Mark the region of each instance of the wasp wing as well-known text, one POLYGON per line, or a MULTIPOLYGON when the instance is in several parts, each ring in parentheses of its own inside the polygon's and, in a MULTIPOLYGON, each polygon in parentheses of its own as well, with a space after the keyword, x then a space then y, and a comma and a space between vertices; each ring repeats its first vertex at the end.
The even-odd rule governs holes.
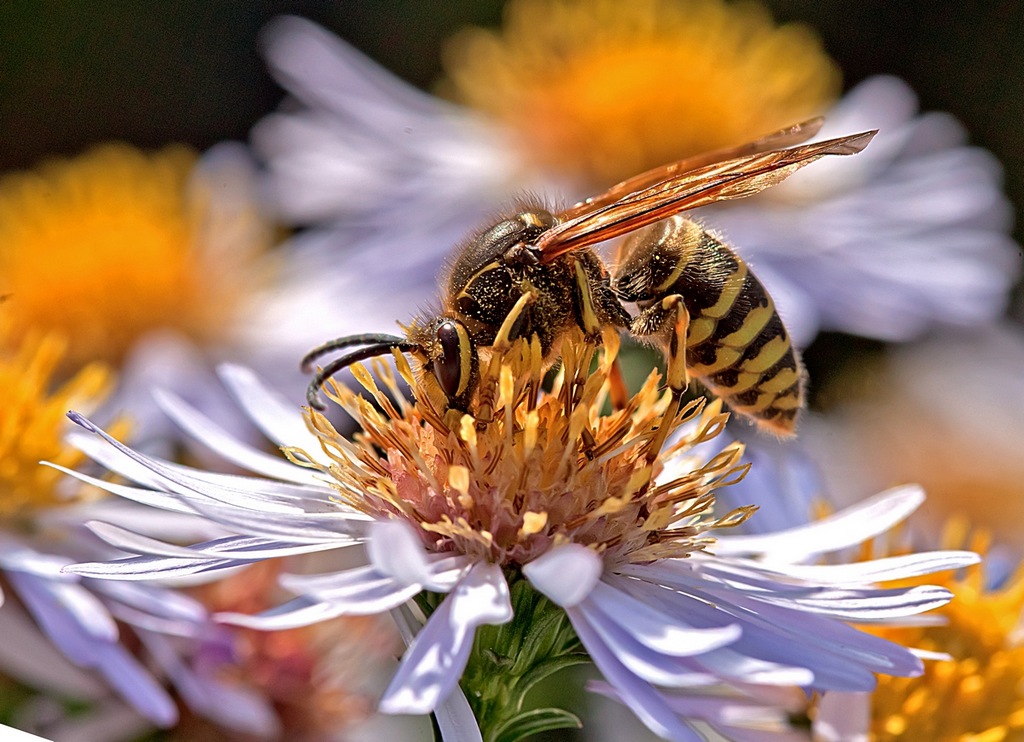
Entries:
MULTIPOLYGON (((535 245, 546 263, 567 252, 623 235, 683 211, 721 201, 747 197, 777 184, 801 168, 827 155, 846 155, 858 153, 868 144, 876 132, 871 131, 791 148, 755 153, 695 168, 627 193, 610 203, 562 222, 542 234, 535 245)), ((675 168, 675 163, 661 170, 675 168)))
POLYGON ((618 183, 599 195, 591 197, 570 207, 559 215, 562 220, 578 217, 619 200, 624 197, 699 168, 749 155, 780 149, 803 143, 815 135, 824 123, 824 117, 817 117, 774 132, 758 139, 738 146, 713 150, 657 167, 618 183))

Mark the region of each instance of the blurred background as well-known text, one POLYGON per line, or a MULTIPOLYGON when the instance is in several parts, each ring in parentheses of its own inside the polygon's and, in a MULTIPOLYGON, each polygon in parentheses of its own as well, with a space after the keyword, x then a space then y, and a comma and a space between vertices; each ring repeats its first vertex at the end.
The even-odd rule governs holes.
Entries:
MULTIPOLYGON (((502 3, 497 0, 398 0, 388 3, 312 0, 178 1, 161 3, 64 0, 57 2, 11 2, 0 4, 0 170, 30 166, 47 154, 75 154, 94 142, 118 138, 147 148, 178 140, 202 149, 225 139, 245 139, 254 121, 275 107, 283 95, 266 71, 257 49, 260 29, 277 14, 299 14, 330 29, 408 81, 428 89, 441 73, 440 50, 443 41, 465 25, 499 25, 502 3)), ((1024 113, 1024 4, 1017 2, 889 1, 767 0, 777 22, 800 20, 814 27, 843 71, 846 89, 872 74, 887 73, 903 77, 919 95, 923 110, 948 110, 965 124, 974 142, 991 150, 1005 165, 1008 195, 1018 204, 1024 202, 1024 144, 1019 132, 1024 113)))
MULTIPOLYGON (((60 2, 10 2, 0 6, 0 171, 31 166, 48 154, 76 154, 91 144, 115 138, 148 148, 176 140, 203 149, 225 139, 246 139, 253 122, 276 107, 283 94, 268 74, 258 51, 260 30, 272 17, 294 13, 324 25, 409 82, 428 89, 441 73, 440 49, 445 39, 466 25, 498 26, 502 3, 497 0, 401 0, 385 3, 310 0, 186 1, 161 3, 66 0, 60 2)), ((1024 4, 1017 2, 927 2, 768 0, 767 4, 779 22, 801 20, 813 26, 843 71, 845 89, 873 74, 888 73, 903 77, 920 96, 922 110, 948 110, 965 124, 974 143, 990 149, 1006 167, 1006 190, 1016 205, 1024 202, 1024 144, 1020 135, 1024 104, 1024 4)), ((1012 311, 1018 320, 1024 319, 1020 300, 1012 311)))

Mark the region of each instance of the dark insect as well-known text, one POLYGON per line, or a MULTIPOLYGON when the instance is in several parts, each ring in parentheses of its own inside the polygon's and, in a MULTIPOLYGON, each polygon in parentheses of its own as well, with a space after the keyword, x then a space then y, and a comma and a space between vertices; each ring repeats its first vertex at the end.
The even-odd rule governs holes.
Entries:
POLYGON ((395 350, 412 354, 438 386, 450 409, 469 410, 479 374, 478 349, 492 347, 503 329, 510 339, 536 337, 547 360, 557 356, 562 337, 576 327, 596 343, 606 328, 626 329, 635 336, 658 346, 666 355, 668 384, 678 402, 692 374, 736 412, 780 436, 791 436, 804 401, 805 372, 769 294, 740 257, 714 234, 678 213, 719 201, 743 198, 771 187, 822 156, 855 154, 867 146, 875 131, 797 146, 817 132, 823 121, 816 119, 775 133, 754 142, 665 165, 629 179, 556 215, 542 208, 528 208, 473 237, 457 253, 444 282, 439 314, 411 322, 405 336, 361 335, 338 338, 309 352, 303 362, 305 368, 325 353, 348 347, 360 348, 327 364, 308 385, 308 404, 323 410, 317 395, 325 380, 348 365, 395 350), (619 265, 612 276, 590 246, 626 234, 619 265), (622 302, 635 304, 639 311, 631 317, 622 302))

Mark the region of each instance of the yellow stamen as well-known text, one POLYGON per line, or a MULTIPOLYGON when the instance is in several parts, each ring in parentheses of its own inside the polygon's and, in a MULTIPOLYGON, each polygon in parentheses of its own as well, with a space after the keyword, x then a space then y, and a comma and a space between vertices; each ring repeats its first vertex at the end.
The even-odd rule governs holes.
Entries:
POLYGON ((810 29, 797 23, 775 27, 766 9, 755 3, 727 4, 719 0, 513 0, 507 6, 501 32, 470 28, 452 39, 446 53, 447 78, 441 85, 442 92, 496 117, 522 138, 526 153, 541 164, 579 173, 603 185, 675 159, 723 147, 736 145, 823 112, 839 90, 840 74, 810 29))
POLYGON ((665 456, 648 456, 656 432, 691 423, 693 431, 673 443, 673 455, 684 455, 695 443, 718 435, 726 418, 718 404, 691 403, 677 415, 671 415, 670 394, 659 389, 660 376, 654 372, 625 409, 604 413, 613 367, 607 354, 599 364, 592 362, 598 347, 576 331, 561 344, 561 367, 550 392, 537 392, 542 358, 539 343, 517 340, 504 351, 489 349, 482 360, 477 395, 469 415, 434 409, 429 372, 421 368, 412 374, 414 405, 392 404, 388 397, 401 398, 394 375, 380 374, 381 386, 362 370, 354 371, 362 393, 332 381, 327 393, 353 416, 363 430, 350 441, 341 437, 324 415, 311 411, 307 420, 334 465, 321 467, 333 480, 340 500, 375 517, 403 517, 420 527, 427 546, 441 552, 453 551, 502 564, 527 562, 555 543, 577 542, 632 562, 685 555, 712 543, 706 531, 739 523, 750 513, 747 508, 716 518, 712 513, 713 489, 738 480, 746 470, 739 462, 743 447, 732 443, 705 464, 695 460, 688 476, 654 486, 651 479, 664 467, 665 456), (471 414, 481 409, 487 400, 487 417, 471 414))
POLYGON ((215 199, 223 199, 225 184, 210 185, 197 176, 195 155, 182 147, 171 147, 150 156, 125 145, 104 145, 72 160, 52 160, 34 171, 9 175, 0 180, 0 288, 11 325, 9 338, 14 344, 34 330, 55 331, 70 339, 66 359, 69 368, 95 358, 117 363, 140 336, 157 328, 171 328, 202 342, 224 329, 242 293, 250 289, 257 276, 239 261, 261 242, 236 251, 228 240, 249 240, 258 232, 247 228, 258 221, 255 210, 214 208, 215 199))

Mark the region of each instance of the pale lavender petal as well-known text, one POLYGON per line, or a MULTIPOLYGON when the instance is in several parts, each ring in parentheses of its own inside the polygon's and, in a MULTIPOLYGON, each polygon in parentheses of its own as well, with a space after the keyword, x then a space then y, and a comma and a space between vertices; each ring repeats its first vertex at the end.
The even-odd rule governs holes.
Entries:
POLYGON ((145 505, 182 514, 196 514, 197 510, 178 496, 158 491, 127 486, 103 480, 48 462, 40 462, 44 465, 60 471, 81 481, 130 500, 145 505))
POLYGON ((89 584, 93 590, 104 597, 125 605, 131 606, 152 615, 196 623, 206 620, 208 612, 205 606, 197 600, 181 592, 153 585, 139 584, 104 580, 89 584))
POLYGON ((7 576, 28 608, 44 630, 74 660, 82 656, 81 647, 73 645, 73 637, 80 634, 101 642, 113 642, 118 640, 118 630, 116 624, 100 600, 79 584, 40 579, 20 572, 8 572, 7 576), (69 641, 66 647, 60 644, 65 636, 69 641))
POLYGON ((918 553, 845 564, 823 565, 801 565, 785 564, 774 566, 770 560, 759 561, 757 566, 765 572, 817 584, 846 585, 872 583, 920 576, 948 570, 954 570, 980 563, 981 558, 977 553, 962 551, 937 551, 918 553))
POLYGON ((708 629, 697 628, 683 621, 680 614, 669 614, 652 607, 649 602, 640 600, 605 583, 598 583, 586 604, 580 606, 582 610, 592 617, 595 609, 619 626, 628 627, 630 635, 637 641, 655 651, 672 656, 679 657, 702 653, 731 643, 740 637, 741 629, 736 623, 708 629))
POLYGON ((219 376, 245 413, 267 438, 280 447, 296 447, 313 456, 322 451, 320 441, 309 431, 301 408, 270 389, 251 369, 233 364, 221 364, 217 370, 219 376))
POLYGON ((230 536, 184 547, 158 540, 106 523, 92 521, 85 524, 89 529, 104 541, 122 550, 140 555, 200 559, 246 559, 255 561, 264 559, 319 552, 357 543, 356 541, 342 538, 329 542, 297 544, 256 536, 230 536))
POLYGON ((268 61, 296 94, 301 94, 307 104, 345 114, 359 110, 352 102, 385 104, 390 107, 398 106, 411 112, 423 111, 431 112, 442 106, 440 99, 429 96, 406 84, 366 57, 317 25, 298 17, 281 17, 267 26, 265 51, 268 61))
POLYGON ((523 566, 523 574, 528 578, 532 585, 557 605, 566 608, 576 605, 585 599, 599 583, 603 568, 603 560, 596 552, 579 544, 567 544, 549 550, 536 559, 523 566))
POLYGON ((713 548, 715 555, 769 554, 774 561, 800 561, 819 554, 828 553, 859 544, 890 529, 901 522, 919 507, 924 500, 924 494, 920 487, 909 485, 886 491, 839 512, 808 524, 767 535, 747 536, 719 536, 713 548))
POLYGON ((96 661, 95 666, 118 693, 140 713, 158 726, 164 728, 173 726, 178 720, 178 711, 176 705, 165 690, 141 664, 120 645, 105 645, 96 661))
POLYGON ((452 566, 452 560, 439 555, 428 553, 411 525, 404 520, 373 521, 368 530, 367 553, 370 561, 379 573, 393 576, 398 582, 408 585, 416 585, 437 592, 447 592, 457 583, 469 561, 466 557, 456 560, 457 566, 452 566))
POLYGON ((275 631, 302 627, 329 620, 344 615, 349 615, 350 607, 342 603, 318 601, 303 597, 299 597, 256 615, 232 612, 222 612, 214 615, 214 621, 262 631, 275 631))
POLYGON ((476 628, 481 625, 505 623, 513 617, 507 585, 498 565, 480 564, 474 566, 435 610, 408 650, 380 703, 382 713, 429 713, 448 697, 459 680, 467 662, 476 628))
MULTIPOLYGON (((807 735, 792 728, 789 719, 789 710, 767 703, 760 699, 738 694, 731 689, 714 688, 707 691, 688 691, 682 694, 674 692, 661 694, 667 704, 679 716, 687 719, 704 721, 727 736, 731 742, 808 742, 807 735)), ((622 696, 609 684, 597 681, 587 683, 587 689, 623 703, 622 696)), ((793 712, 801 711, 806 704, 805 697, 800 707, 794 708, 793 712)))
POLYGON ((234 686, 211 677, 207 678, 196 673, 183 662, 169 640, 157 633, 140 632, 140 637, 149 651, 169 676, 191 710, 229 729, 260 737, 274 737, 280 734, 280 721, 268 701, 256 693, 241 686, 234 686))
POLYGON ((0 636, 4 637, 0 644, 0 668, 7 676, 16 678, 21 682, 55 696, 78 699, 96 699, 107 692, 102 683, 93 675, 85 672, 69 662, 41 632, 33 620, 17 605, 13 603, 0 610, 0 636))
POLYGON ((410 585, 378 572, 373 568, 364 567, 339 573, 333 576, 325 575, 310 576, 316 581, 314 587, 300 575, 282 576, 281 583, 286 588, 315 601, 337 604, 348 615, 370 615, 386 611, 403 603, 421 592, 422 587, 415 583, 410 585))
MULTIPOLYGON (((295 502, 295 497, 284 498, 269 496, 265 490, 269 483, 279 490, 288 486, 284 484, 270 483, 264 480, 228 475, 214 475, 170 464, 140 453, 122 444, 79 414, 72 412, 68 416, 78 424, 101 437, 129 459, 147 468, 161 477, 161 487, 187 499, 194 508, 208 512, 226 513, 231 511, 221 506, 227 505, 234 509, 251 509, 261 513, 300 515, 306 513, 300 504, 309 499, 309 490, 305 488, 294 488, 300 503, 295 502)), ((309 515, 337 515, 336 521, 341 524, 348 516, 363 521, 366 517, 346 512, 331 513, 315 513, 309 515)))
POLYGON ((50 508, 38 515, 39 522, 56 527, 75 527, 89 520, 97 520, 168 541, 178 542, 208 540, 225 534, 225 529, 199 516, 188 513, 178 513, 155 507, 145 506, 119 498, 106 498, 99 500, 50 508))
POLYGON ((579 608, 568 608, 567 612, 578 635, 598 669, 639 719, 654 733, 666 739, 688 742, 701 742, 701 737, 679 718, 655 689, 627 669, 606 646, 599 635, 590 626, 584 617, 578 613, 579 608))
POLYGON ((311 470, 296 465, 279 456, 269 454, 235 438, 212 420, 189 405, 176 395, 158 389, 153 395, 162 410, 190 436, 224 459, 250 471, 276 479, 302 484, 320 484, 311 470))
POLYGON ((73 581, 62 575, 62 568, 73 561, 67 557, 42 553, 0 533, 0 568, 7 570, 25 573, 50 580, 67 581, 73 581))
POLYGON ((475 716, 462 689, 457 684, 452 691, 433 711, 443 742, 482 742, 482 734, 475 716))
POLYGON ((206 572, 250 565, 253 561, 240 559, 207 559, 152 557, 135 557, 107 562, 89 562, 70 565, 64 568, 64 572, 85 577, 121 580, 164 580, 181 578, 206 572))
POLYGON ((612 653, 621 664, 636 676, 656 685, 671 687, 689 687, 713 684, 719 680, 715 676, 695 669, 693 664, 682 661, 680 657, 656 651, 638 641, 631 633, 628 628, 611 621, 593 606, 590 600, 571 608, 600 638, 607 650, 612 653))

